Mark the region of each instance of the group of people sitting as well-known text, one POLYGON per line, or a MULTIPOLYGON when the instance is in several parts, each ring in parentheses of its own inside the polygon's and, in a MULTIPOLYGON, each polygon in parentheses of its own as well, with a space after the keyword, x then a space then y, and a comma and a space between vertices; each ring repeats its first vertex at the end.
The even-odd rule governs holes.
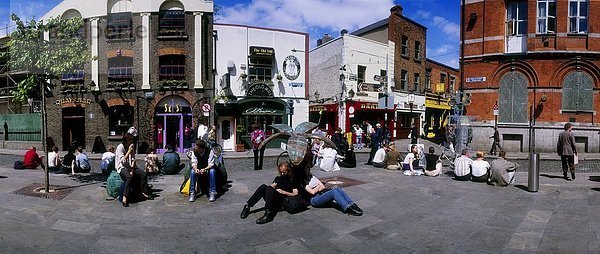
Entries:
POLYGON ((342 148, 334 149, 329 145, 315 138, 312 143, 311 151, 313 155, 313 165, 317 165, 321 170, 326 171, 339 171, 340 167, 349 168, 356 168, 356 157, 353 146, 347 146, 342 148))
POLYGON ((512 162, 506 160, 506 151, 499 151, 499 158, 490 162, 486 162, 484 153, 480 151, 476 152, 476 159, 472 160, 469 154, 469 150, 465 149, 461 152, 461 156, 454 161, 455 167, 454 171, 455 175, 455 180, 464 181, 485 182, 491 185, 502 186, 504 187, 514 183, 516 169, 520 166, 516 163, 512 162))
POLYGON ((286 162, 278 164, 278 175, 269 186, 264 184, 259 186, 243 207, 240 215, 241 219, 247 218, 251 212, 251 208, 259 202, 263 198, 265 202, 265 214, 256 220, 256 224, 264 224, 272 221, 277 213, 284 208, 289 212, 289 206, 296 206, 305 207, 309 204, 316 208, 327 207, 332 205, 336 205, 347 214, 357 216, 363 215, 363 210, 347 195, 343 189, 334 187, 328 187, 324 184, 316 177, 309 172, 305 176, 293 175, 293 172, 298 172, 298 170, 293 170, 291 164, 286 162), (289 205, 291 203, 297 205, 289 205), (305 203, 305 205, 297 203, 305 203))
POLYGON ((397 149, 394 143, 389 144, 380 146, 372 158, 366 164, 379 168, 383 168, 389 170, 402 170, 405 175, 411 175, 416 176, 424 174, 428 176, 439 176, 442 172, 442 165, 438 155, 435 155, 435 150, 433 147, 429 147, 429 153, 425 154, 417 145, 413 144, 410 148, 410 152, 404 157, 397 149))
POLYGON ((25 154, 23 161, 23 169, 35 169, 38 167, 45 169, 47 164, 49 172, 66 174, 87 173, 91 172, 91 166, 87 155, 80 146, 75 149, 74 147, 70 147, 65 155, 61 157, 57 146, 53 146, 51 150, 48 154, 47 163, 44 163, 44 156, 38 156, 36 147, 32 146, 25 154))

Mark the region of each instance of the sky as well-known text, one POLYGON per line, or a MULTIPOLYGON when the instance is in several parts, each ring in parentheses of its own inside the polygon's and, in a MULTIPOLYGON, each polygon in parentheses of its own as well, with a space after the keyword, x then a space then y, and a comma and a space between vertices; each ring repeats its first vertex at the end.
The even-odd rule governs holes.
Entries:
MULTIPOLYGON (((338 38, 340 30, 345 29, 351 32, 388 17, 390 8, 397 4, 403 5, 403 15, 427 27, 427 57, 453 67, 458 67, 459 49, 459 16, 460 0, 454 0, 214 0, 214 4, 219 8, 215 17, 215 23, 240 24, 290 30, 309 33, 310 39, 310 48, 316 47, 316 41, 326 33, 338 38)), ((10 21, 10 13, 16 13, 19 17, 38 18, 62 1, 60 0, 0 0, 0 35, 4 33, 3 29, 10 21)), ((96 4, 99 0, 81 0, 96 4)))

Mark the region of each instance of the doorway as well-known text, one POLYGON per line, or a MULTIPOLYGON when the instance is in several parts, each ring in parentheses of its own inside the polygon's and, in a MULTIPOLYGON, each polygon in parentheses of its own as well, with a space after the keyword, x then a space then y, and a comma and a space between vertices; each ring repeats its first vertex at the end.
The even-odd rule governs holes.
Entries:
POLYGON ((218 130, 218 139, 220 144, 224 150, 234 150, 235 146, 234 118, 232 117, 222 117, 224 118, 220 118, 219 122, 220 130, 218 130))
POLYGON ((171 146, 175 152, 183 153, 187 149, 192 148, 192 125, 193 127, 191 108, 188 102, 184 99, 178 96, 170 96, 161 100, 156 107, 156 113, 154 119, 154 124, 155 128, 154 133, 154 137, 156 137, 155 148, 159 154, 165 152, 167 144, 171 146))
POLYGON ((62 144, 63 150, 68 150, 72 146, 76 147, 80 146, 85 149, 86 142, 85 141, 85 109, 81 107, 73 107, 69 108, 64 108, 62 111, 62 144))

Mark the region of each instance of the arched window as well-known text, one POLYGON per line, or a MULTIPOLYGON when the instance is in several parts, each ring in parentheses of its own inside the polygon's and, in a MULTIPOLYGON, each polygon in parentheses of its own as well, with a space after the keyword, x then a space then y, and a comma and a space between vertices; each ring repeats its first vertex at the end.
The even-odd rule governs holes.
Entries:
POLYGON ((107 39, 131 39, 133 35, 132 28, 132 5, 131 0, 111 0, 108 2, 108 6, 107 39))
POLYGON ((116 55, 118 56, 108 58, 108 89, 129 89, 134 86, 133 81, 133 57, 120 55, 116 55))
POLYGON ((499 86, 499 117, 498 121, 501 123, 527 123, 528 121, 527 105, 528 99, 528 82, 526 76, 519 72, 513 71, 506 74, 501 78, 499 86))
POLYGON ((183 4, 178 1, 167 1, 162 4, 160 8, 159 19, 159 37, 164 38, 176 38, 187 37, 185 30, 185 13, 183 4))
MULTIPOLYGON (((82 18, 82 16, 80 12, 74 9, 69 9, 62 14, 61 19, 66 20, 68 20, 74 18, 82 18)), ((83 38, 84 38, 84 25, 82 25, 78 30, 76 33, 72 34, 72 37, 83 38)), ((51 33, 51 37, 52 39, 52 35, 51 33)))
POLYGON ((570 74, 564 79, 563 84, 562 109, 564 111, 593 111, 593 81, 591 77, 586 73, 579 71, 577 71, 570 74))

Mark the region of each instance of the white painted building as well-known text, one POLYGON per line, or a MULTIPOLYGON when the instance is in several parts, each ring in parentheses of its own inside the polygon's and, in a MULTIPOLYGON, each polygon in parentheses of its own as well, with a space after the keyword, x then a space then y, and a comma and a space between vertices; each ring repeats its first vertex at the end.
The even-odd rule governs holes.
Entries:
MULTIPOLYGON (((294 127, 301 122, 308 121, 308 91, 309 87, 308 76, 308 34, 298 32, 230 24, 215 24, 214 29, 216 36, 215 50, 216 76, 215 105, 218 123, 222 131, 218 134, 230 137, 223 137, 223 149, 234 149, 234 145, 245 143, 247 148, 249 144, 249 134, 252 130, 252 124, 257 123, 270 135, 272 131, 269 124, 287 124, 294 127), (289 110, 293 105, 293 115, 289 110)), ((279 146, 278 141, 273 144, 279 146)))
POLYGON ((424 97, 398 92, 392 92, 390 84, 394 84, 394 56, 395 44, 392 40, 384 43, 342 32, 342 36, 323 43, 310 51, 310 96, 311 100, 310 115, 311 121, 320 122, 321 127, 331 133, 339 126, 345 132, 349 131, 352 124, 362 124, 365 120, 373 125, 379 123, 388 127, 394 136, 396 110, 405 110, 405 104, 408 105, 409 99, 413 100, 413 112, 422 112, 424 118, 424 97), (385 97, 386 92, 388 96, 388 102, 386 108, 385 97))

